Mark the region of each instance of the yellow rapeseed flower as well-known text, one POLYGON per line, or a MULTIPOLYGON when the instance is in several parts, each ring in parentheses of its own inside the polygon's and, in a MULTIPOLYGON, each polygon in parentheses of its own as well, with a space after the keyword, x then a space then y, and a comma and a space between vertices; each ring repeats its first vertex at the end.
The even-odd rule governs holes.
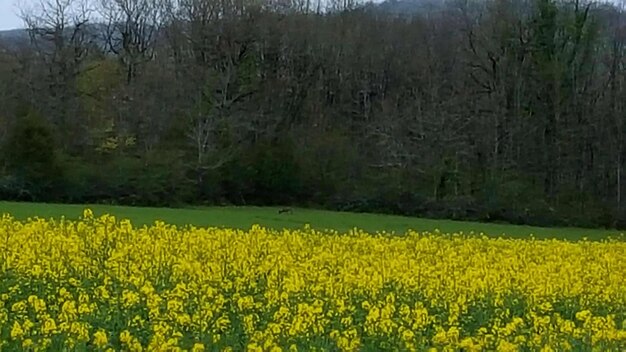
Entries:
POLYGON ((11 338, 16 339, 17 339, 21 338, 24 334, 24 332, 20 324, 16 321, 13 324, 10 334, 11 338))
POLYGON ((28 349, 34 346, 34 343, 32 339, 28 338, 22 342, 22 348, 27 349, 28 349))
POLYGON ((93 334, 93 341, 96 346, 101 348, 105 347, 108 343, 108 340, 106 332, 102 330, 99 330, 93 334))
POLYGON ((193 346, 191 351, 194 352, 201 352, 205 351, 205 348, 203 344, 201 343, 195 343, 193 346))
POLYGON ((131 333, 127 330, 125 330, 121 332, 119 338, 121 343, 126 344, 130 344, 132 341, 132 337, 131 333))
POLYGON ((626 242, 617 240, 572 242, 552 240, 495 239, 480 235, 408 232, 404 235, 372 234, 355 228, 343 234, 333 230, 318 231, 310 227, 294 230, 272 230, 256 225, 248 230, 217 228, 177 227, 158 221, 149 226, 133 227, 130 222, 107 215, 97 217, 87 209, 79 221, 34 219, 21 222, 9 216, 0 217, 0 254, 0 324, 11 337, 1 342, 3 350, 95 347, 101 350, 181 350, 202 351, 208 342, 214 350, 229 351, 245 346, 249 351, 348 350, 375 349, 417 351, 430 347, 440 351, 576 350, 621 350, 626 344, 626 242))

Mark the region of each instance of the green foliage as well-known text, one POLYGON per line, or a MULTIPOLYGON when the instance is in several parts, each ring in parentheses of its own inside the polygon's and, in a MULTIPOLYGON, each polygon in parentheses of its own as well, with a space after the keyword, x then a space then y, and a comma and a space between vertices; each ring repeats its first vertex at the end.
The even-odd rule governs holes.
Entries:
POLYGON ((318 204, 331 203, 354 192, 354 188, 362 181, 358 177, 363 174, 358 170, 363 166, 359 164, 360 155, 354 141, 350 138, 348 133, 340 129, 334 129, 323 133, 308 131, 302 132, 293 139, 301 141, 294 144, 294 156, 300 170, 301 194, 311 201, 318 204))
POLYGON ((148 205, 173 206, 190 202, 192 198, 192 188, 186 174, 186 170, 179 155, 175 153, 168 153, 162 152, 158 157, 154 156, 147 161, 130 155, 110 155, 101 160, 97 159, 92 163, 88 163, 78 158, 66 158, 63 162, 65 191, 63 200, 72 203, 88 202, 133 205, 148 205))
POLYGON ((45 200, 56 199, 63 191, 60 186, 60 181, 64 175, 60 164, 52 127, 44 119, 31 109, 26 109, 18 113, 17 119, 4 148, 4 156, 6 167, 10 177, 5 178, 4 187, 6 196, 19 199, 24 197, 45 200))
POLYGON ((294 147, 290 141, 286 139, 275 141, 268 141, 257 143, 253 147, 244 150, 242 155, 226 165, 221 176, 223 190, 226 196, 230 195, 231 199, 234 203, 267 204, 269 205, 284 204, 298 201, 301 190, 300 181, 300 169, 294 157, 293 152, 294 147))

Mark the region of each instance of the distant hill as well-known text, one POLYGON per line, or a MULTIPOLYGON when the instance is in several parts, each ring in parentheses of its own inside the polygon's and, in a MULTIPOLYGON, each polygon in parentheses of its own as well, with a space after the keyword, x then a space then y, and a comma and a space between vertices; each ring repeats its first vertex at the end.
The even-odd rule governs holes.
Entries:
MULTIPOLYGON (((29 32, 25 29, 16 29, 10 30, 0 31, 0 47, 11 49, 30 44, 29 32)), ((105 29, 103 25, 99 24, 90 24, 86 29, 90 36, 92 44, 102 47, 106 45, 103 39, 105 29)), ((70 37, 72 29, 68 27, 67 34, 70 37)))
MULTIPOLYGON (((370 10, 393 14, 410 16, 429 12, 443 8, 445 4, 448 0, 387 0, 380 3, 367 3, 364 7, 370 10)), ((23 45, 29 41, 29 36, 27 30, 23 29, 8 30, 0 31, 0 46, 7 48, 14 48, 23 45)), ((104 46, 105 44, 102 40, 102 34, 105 30, 102 24, 90 24, 90 29, 96 45, 104 46)))
POLYGON ((0 52, 7 50, 14 50, 20 47, 22 47, 29 42, 29 37, 27 31, 23 29, 16 29, 12 30, 8 30, 0 31, 0 52))
POLYGON ((394 14, 411 15, 427 12, 440 9, 444 7, 446 0, 387 0, 377 5, 377 8, 382 11, 394 14))
POLYGON ((28 39, 28 34, 26 30, 24 29, 15 29, 11 30, 8 30, 0 31, 0 40, 19 41, 26 39, 28 39))

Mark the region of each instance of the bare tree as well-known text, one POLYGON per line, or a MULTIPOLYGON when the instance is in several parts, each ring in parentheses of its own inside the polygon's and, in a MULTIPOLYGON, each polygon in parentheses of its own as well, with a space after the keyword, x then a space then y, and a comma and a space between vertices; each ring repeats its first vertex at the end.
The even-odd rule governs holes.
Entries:
POLYGON ((77 126, 72 119, 78 116, 77 91, 75 85, 77 77, 84 68, 84 63, 88 56, 93 43, 93 34, 88 26, 93 12, 87 0, 40 0, 29 6, 22 6, 21 15, 30 36, 31 42, 42 62, 41 68, 47 70, 41 80, 47 85, 39 85, 39 89, 46 89, 50 94, 40 94, 41 97, 48 97, 47 106, 44 110, 47 116, 57 124, 62 135, 62 139, 67 146, 70 140, 66 134, 77 126))
POLYGON ((154 58, 155 48, 163 23, 163 7, 164 3, 160 0, 99 0, 98 11, 106 26, 104 38, 109 50, 118 56, 126 71, 126 80, 129 85, 139 73, 142 65, 154 58))

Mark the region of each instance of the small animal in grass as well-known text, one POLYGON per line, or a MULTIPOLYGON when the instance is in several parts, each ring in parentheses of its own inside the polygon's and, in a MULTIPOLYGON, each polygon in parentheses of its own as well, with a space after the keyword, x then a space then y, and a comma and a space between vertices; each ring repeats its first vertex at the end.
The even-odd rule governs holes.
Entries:
POLYGON ((293 212, 292 208, 283 208, 278 210, 278 214, 292 214, 293 212))

